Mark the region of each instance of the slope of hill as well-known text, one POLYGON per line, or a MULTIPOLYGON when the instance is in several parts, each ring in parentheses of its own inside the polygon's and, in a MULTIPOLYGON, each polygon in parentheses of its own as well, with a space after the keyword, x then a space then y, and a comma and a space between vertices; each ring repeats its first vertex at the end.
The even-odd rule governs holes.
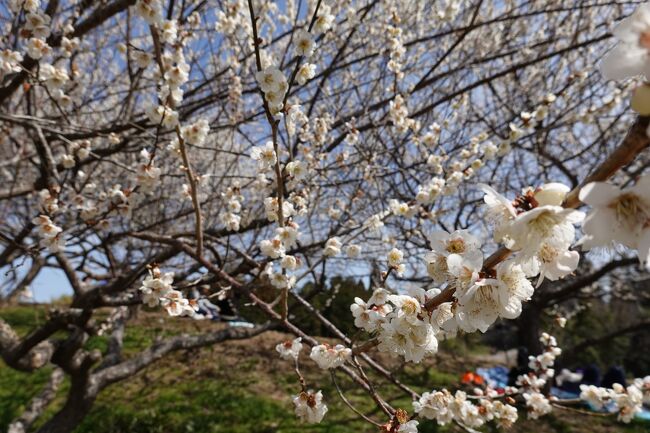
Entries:
MULTIPOLYGON (((325 433, 376 432, 375 428, 363 421, 340 400, 328 373, 318 370, 303 353, 304 373, 310 387, 322 389, 330 409, 323 423, 315 426, 300 424, 293 415, 291 397, 300 389, 291 365, 277 357, 273 346, 291 336, 278 332, 269 332, 250 340, 229 342, 209 348, 175 353, 144 370, 129 380, 114 385, 103 392, 90 413, 76 433, 191 433, 272 433, 321 432, 325 433)), ((418 366, 403 367, 393 359, 382 359, 395 371, 397 376, 421 391, 447 386, 453 388, 458 386, 460 373, 485 362, 486 357, 469 352, 458 342, 451 347, 443 348, 440 355, 418 366)), ((647 432, 649 427, 640 423, 623 425, 606 418, 576 416, 572 413, 557 411, 539 421, 519 421, 512 431, 519 433, 573 432, 596 433, 621 432, 638 433, 647 432)), ((26 404, 40 389, 49 376, 47 369, 31 374, 17 372, 0 363, 0 432, 5 432, 10 421, 20 414, 26 404)), ((128 329, 124 343, 125 356, 130 356, 145 347, 157 337, 223 326, 219 324, 181 319, 170 319, 154 313, 140 313, 128 329)), ((43 320, 45 311, 38 307, 13 307, 0 310, 0 316, 25 334, 31 325, 43 320)), ((377 421, 384 421, 365 394, 352 386, 349 380, 339 372, 337 380, 346 397, 359 409, 377 421)), ((378 387, 383 396, 392 396, 391 404, 411 411, 410 398, 398 394, 378 378, 378 387)), ((42 418, 45 419, 63 404, 68 385, 64 383, 55 400, 42 418)), ((456 427, 440 427, 428 421, 420 425, 420 433, 456 431, 456 427)), ((96 337, 87 342, 89 347, 104 348, 107 339, 96 337)))

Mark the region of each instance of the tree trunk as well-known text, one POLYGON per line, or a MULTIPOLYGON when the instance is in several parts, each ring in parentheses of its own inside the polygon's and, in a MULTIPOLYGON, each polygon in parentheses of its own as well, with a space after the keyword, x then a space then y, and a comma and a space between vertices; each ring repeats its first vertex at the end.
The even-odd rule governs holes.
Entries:
POLYGON ((518 320, 518 329, 517 334, 519 345, 525 347, 528 351, 529 355, 536 355, 542 353, 543 347, 539 340, 541 331, 541 308, 532 302, 525 304, 525 305, 522 313, 518 320))
POLYGON ((96 397, 96 393, 89 390, 88 376, 84 375, 83 377, 71 377, 71 386, 65 406, 45 423, 38 431, 38 433, 70 433, 79 425, 91 409, 96 397))

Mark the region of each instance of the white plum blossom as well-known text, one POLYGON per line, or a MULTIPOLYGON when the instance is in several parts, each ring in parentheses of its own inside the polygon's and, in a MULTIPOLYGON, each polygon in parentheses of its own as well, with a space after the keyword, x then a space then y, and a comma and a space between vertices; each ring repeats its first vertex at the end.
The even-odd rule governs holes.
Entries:
POLYGON ((333 257, 339 255, 341 251, 342 244, 338 238, 334 237, 327 240, 325 244, 325 248, 324 249, 323 254, 328 257, 333 257))
POLYGON ((63 232, 62 228, 53 223, 49 216, 45 215, 40 215, 31 221, 37 227, 40 238, 40 245, 45 248, 47 248, 53 252, 58 252, 62 250, 65 245, 63 237, 63 232))
POLYGON ((618 412, 617 419, 625 423, 630 423, 637 413, 642 410, 643 398, 643 392, 633 384, 625 388, 619 384, 614 384, 610 393, 610 397, 616 405, 618 412))
POLYGON ((135 7, 136 13, 145 20, 148 24, 153 25, 160 25, 163 21, 163 6, 160 0, 137 0, 135 7))
POLYGON ((333 347, 326 344, 313 346, 309 357, 322 369, 331 369, 336 368, 342 365, 347 361, 351 359, 352 351, 344 346, 339 344, 333 347))
POLYGON ((378 306, 383 305, 388 302, 388 296, 392 293, 383 288, 376 288, 371 296, 368 301, 368 305, 376 305, 378 306))
MULTIPOLYGON (((268 197, 264 199, 265 212, 268 220, 273 222, 274 221, 278 221, 278 207, 279 209, 278 199, 274 197, 268 197)), ((284 200, 282 204, 283 214, 283 218, 288 218, 295 214, 295 210, 290 201, 284 200)))
POLYGON ((354 244, 346 246, 346 255, 350 258, 358 258, 361 252, 361 246, 354 244))
POLYGON ((395 310, 398 319, 403 319, 413 324, 417 324, 420 319, 418 317, 422 310, 420 303, 417 299, 407 295, 390 295, 388 298, 391 303, 395 306, 395 310))
POLYGON ((544 205, 520 214, 510 223, 507 229, 507 235, 514 242, 508 248, 512 250, 523 250, 527 253, 536 252, 542 243, 547 242, 558 245, 569 245, 575 240, 575 231, 574 224, 580 223, 584 218, 584 213, 571 209, 566 209, 560 206, 552 205, 544 205))
POLYGON ((296 76, 296 80, 299 85, 304 85, 315 76, 316 70, 316 65, 311 63, 304 63, 298 70, 296 76))
POLYGON ((150 307, 154 307, 160 305, 161 299, 174 289, 172 285, 175 273, 169 272, 163 274, 158 267, 152 267, 149 271, 149 275, 144 280, 139 290, 143 293, 143 302, 150 307))
POLYGON ((497 422, 497 426, 501 427, 506 429, 511 427, 518 419, 518 415, 516 407, 502 402, 497 400, 492 403, 491 410, 491 414, 497 422))
POLYGON ((445 283, 450 277, 450 272, 449 265, 452 264, 452 275, 459 279, 461 270, 466 269, 478 270, 481 266, 483 257, 478 239, 465 230, 459 230, 451 233, 443 231, 432 232, 429 236, 429 241, 432 251, 425 256, 427 264, 427 271, 430 277, 437 283, 445 283))
POLYGON ((388 253, 387 257, 389 266, 396 268, 400 268, 399 267, 402 263, 402 261, 404 257, 404 253, 400 250, 396 248, 394 248, 388 253))
POLYGON ((4 75, 17 72, 21 70, 20 62, 23 60, 23 56, 18 52, 6 49, 0 51, 0 78, 4 77, 4 75))
POLYGON ((397 431, 401 433, 418 433, 418 431, 417 427, 419 423, 417 420, 410 420, 405 423, 401 424, 400 425, 399 429, 397 431))
POLYGON ((140 154, 143 160, 143 163, 139 164, 136 170, 136 180, 141 192, 148 193, 152 192, 157 185, 161 174, 161 170, 159 167, 155 167, 150 153, 145 149, 143 149, 140 154))
POLYGON ((413 402, 413 406, 414 410, 418 415, 427 419, 435 419, 439 425, 445 425, 453 421, 454 415, 450 406, 454 398, 448 391, 443 389, 442 391, 423 392, 419 400, 413 402))
POLYGON ((583 248, 588 250, 598 246, 608 246, 615 242, 620 243, 630 248, 638 250, 639 260, 648 267, 650 263, 650 175, 643 175, 634 186, 623 190, 604 182, 595 182, 585 185, 580 191, 579 197, 581 201, 587 204, 592 208, 587 215, 582 228, 584 236, 579 242, 583 248))
POLYGON ((388 304, 374 305, 369 302, 367 303, 360 298, 356 297, 354 302, 350 307, 350 309, 354 318, 354 323, 356 327, 363 329, 369 332, 373 332, 379 329, 380 325, 385 321, 387 315, 393 311, 392 306, 388 304))
POLYGON ((467 332, 472 332, 478 329, 482 332, 486 332, 487 328, 499 317, 513 319, 519 316, 522 310, 522 302, 530 299, 534 290, 532 285, 519 265, 512 261, 507 261, 499 264, 496 268, 496 278, 483 278, 478 280, 468 288, 457 292, 458 303, 457 322, 460 328, 467 332))
POLYGON ((381 329, 378 337, 379 343, 378 347, 380 351, 386 352, 390 354, 403 356, 406 361, 418 363, 427 355, 436 353, 438 349, 438 343, 433 326, 427 321, 416 319, 413 313, 412 299, 404 299, 403 303, 401 298, 394 299, 400 304, 399 310, 394 310, 387 315, 385 322, 381 324, 381 329))
POLYGON ((525 258, 521 260, 523 268, 528 276, 534 276, 538 275, 537 286, 538 288, 545 278, 551 281, 555 281, 565 277, 577 269, 580 257, 579 253, 575 251, 568 251, 566 245, 555 245, 551 242, 543 242, 535 255, 525 258))
POLYGON ((581 384, 580 387, 580 399, 586 402, 596 410, 602 409, 609 395, 607 389, 593 385, 581 384))
POLYGON ((167 43, 172 44, 176 41, 177 35, 177 24, 176 20, 165 20, 162 24, 160 28, 161 40, 167 43))
POLYGON ((271 240, 262 240, 260 243, 260 251, 265 255, 273 259, 279 258, 285 255, 285 246, 281 240, 277 238, 275 238, 271 240))
POLYGON ((300 180, 305 179, 308 173, 306 165, 300 161, 295 160, 288 163, 285 168, 287 172, 292 178, 296 180, 300 180))
POLYGON ((58 200, 57 195, 60 191, 54 188, 53 191, 47 189, 43 189, 38 192, 39 198, 39 205, 42 210, 49 215, 53 215, 59 211, 59 204, 58 200))
POLYGON ((73 168, 76 164, 76 162, 73 155, 67 154, 63 154, 62 156, 61 154, 60 162, 63 167, 67 169, 69 169, 73 168))
POLYGON ((639 75, 650 77, 650 4, 645 3, 640 5, 632 14, 618 24, 613 33, 618 43, 603 59, 600 67, 604 78, 618 80, 639 75))
POLYGON ((283 256, 280 263, 282 268, 284 269, 291 270, 295 270, 300 265, 300 261, 296 256, 290 255, 286 255, 284 256, 283 256))
POLYGON ((46 39, 50 35, 51 31, 51 17, 48 15, 43 13, 39 10, 26 14, 24 28, 29 31, 33 36, 37 38, 46 39))
POLYGON ((36 60, 40 59, 45 56, 51 53, 51 48, 44 40, 37 38, 30 38, 27 45, 27 54, 32 58, 36 60))
POLYGON ((300 336, 293 340, 288 340, 277 345, 276 346, 276 350, 279 354, 282 359, 289 360, 297 360, 301 351, 303 347, 300 336))
POLYGON ((309 57, 314 53, 315 44, 312 36, 307 31, 303 30, 298 30, 294 36, 295 38, 294 42, 296 55, 301 56, 309 57))
POLYGON ((251 148, 251 159, 258 161, 258 166, 260 171, 265 171, 270 169, 276 164, 277 158, 274 148, 273 143, 269 141, 264 146, 256 147, 251 148))
POLYGON ((570 188, 560 183, 547 183, 535 189, 526 188, 518 198, 511 202, 486 185, 482 185, 481 189, 485 192, 484 200, 487 206, 487 216, 494 226, 494 237, 497 242, 502 242, 508 249, 519 252, 515 257, 528 277, 538 276, 537 283, 538 287, 545 278, 554 281, 560 279, 573 272, 578 267, 579 253, 569 250, 575 239, 575 224, 580 224, 585 218, 584 213, 571 209, 565 209, 562 205, 570 188))
POLYGON ((256 79, 272 112, 279 112, 283 107, 283 100, 288 88, 287 80, 284 74, 275 66, 270 66, 265 69, 256 73, 256 79))
POLYGON ((69 80, 69 76, 65 69, 62 68, 58 68, 46 63, 41 65, 39 69, 39 80, 43 81, 48 89, 52 91, 62 88, 69 80))
POLYGON ((299 234, 298 225, 294 222, 290 222, 283 227, 276 228, 276 232, 277 236, 282 242, 285 248, 291 248, 295 247, 299 234))
POLYGON ((276 67, 270 66, 262 71, 256 72, 256 78, 261 90, 265 93, 272 92, 277 92, 281 91, 284 86, 286 82, 286 78, 282 72, 276 67))
POLYGON ((295 406, 295 412, 299 419, 307 423, 320 423, 328 410, 327 406, 323 403, 322 399, 323 399, 322 393, 320 390, 314 394, 313 391, 302 392, 293 398, 293 402, 295 406))
POLYGON ((277 289, 290 289, 294 286, 296 278, 293 274, 291 276, 281 272, 273 272, 269 275, 269 279, 272 285, 277 289))
POLYGON ((172 109, 166 106, 160 105, 156 106, 152 106, 146 111, 150 121, 155 125, 161 125, 166 128, 172 128, 178 125, 178 113, 172 109))
POLYGON ((134 50, 132 55, 138 67, 143 68, 147 68, 152 61, 153 57, 150 53, 143 51, 138 50, 134 50))
POLYGON ((171 316, 190 315, 194 313, 195 309, 188 299, 184 298, 182 293, 177 290, 170 290, 160 298, 160 304, 167 312, 171 316))
POLYGON ((643 394, 643 404, 650 405, 650 375, 643 378, 638 378, 634 380, 634 384, 643 394))
POLYGON ((551 412, 552 411, 552 407, 548 399, 542 394, 538 392, 532 392, 528 393, 524 393, 523 396, 525 400, 528 411, 528 419, 536 419, 551 412))
POLYGON ((323 33, 331 29, 334 21, 335 17, 331 12, 331 7, 325 4, 321 4, 320 10, 319 10, 317 18, 314 24, 313 31, 318 34, 323 33))
POLYGON ((508 238, 506 232, 508 225, 516 216, 517 212, 511 202, 487 185, 481 184, 479 186, 484 193, 484 201, 486 205, 486 217, 493 225, 494 237, 495 241, 504 243, 506 247, 512 244, 512 240, 508 238))
POLYGON ((196 122, 190 125, 181 128, 181 134, 185 141, 190 144, 195 145, 202 145, 204 144, 210 129, 207 119, 201 119, 196 122))

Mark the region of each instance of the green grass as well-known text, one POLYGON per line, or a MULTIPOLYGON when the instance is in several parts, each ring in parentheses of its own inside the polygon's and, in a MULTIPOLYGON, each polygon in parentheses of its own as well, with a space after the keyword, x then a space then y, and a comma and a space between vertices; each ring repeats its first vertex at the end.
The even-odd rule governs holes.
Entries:
MULTIPOLYGON (((291 397, 300 389, 291 365, 277 358, 272 348, 282 336, 277 335, 250 343, 229 343, 224 346, 176 353, 163 359, 126 381, 113 385, 101 393, 92 409, 75 433, 300 433, 377 433, 376 428, 361 420, 340 400, 327 372, 318 369, 303 356, 303 372, 311 388, 322 389, 329 411, 320 425, 303 425, 294 417, 291 397)), ((461 339, 443 343, 442 353, 454 352, 459 359, 437 358, 432 362, 416 365, 410 364, 396 372, 398 378, 420 392, 445 387, 453 389, 458 386, 460 374, 466 369, 473 369, 472 355, 485 352, 485 347, 461 339)), ((51 369, 43 369, 33 373, 24 373, 13 370, 0 362, 0 433, 5 433, 8 423, 19 415, 31 398, 39 392, 48 379, 51 369)), ((522 421, 513 428, 512 433, 607 433, 611 432, 640 433, 649 431, 648 424, 638 422, 626 425, 598 418, 577 417, 572 414, 557 412, 539 421, 522 421)), ((146 347, 158 338, 185 332, 195 332, 192 321, 169 319, 161 322, 156 315, 141 316, 125 333, 124 352, 127 357, 146 347)), ((23 336, 37 323, 42 323, 46 317, 45 309, 38 307, 14 307, 0 310, 0 316, 13 326, 23 336)), ((354 385, 348 377, 340 372, 336 374, 338 383, 354 406, 377 421, 386 421, 367 394, 354 385)), ((377 389, 394 406, 413 412, 410 398, 398 393, 381 378, 367 371, 377 389)), ((69 386, 65 381, 55 400, 36 424, 36 429, 63 405, 69 386)), ((441 427, 430 421, 420 422, 419 433, 445 433, 458 430, 449 426, 441 427)), ((86 344, 87 349, 106 350, 107 337, 92 337, 86 344)), ((497 431, 489 427, 481 430, 487 432, 497 431)), ((520 411, 520 417, 525 419, 525 411, 520 411)))
POLYGON ((24 373, 13 370, 0 361, 0 431, 4 431, 7 425, 24 409, 24 405, 35 395, 39 392, 42 387, 47 381, 50 375, 51 369, 42 369, 32 373, 24 373))

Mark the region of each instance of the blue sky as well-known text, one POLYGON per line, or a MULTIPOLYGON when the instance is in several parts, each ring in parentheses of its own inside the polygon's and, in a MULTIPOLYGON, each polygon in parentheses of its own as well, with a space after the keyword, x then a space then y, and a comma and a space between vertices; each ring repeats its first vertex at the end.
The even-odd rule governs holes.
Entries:
MULTIPOLYGON (((63 271, 53 268, 47 267, 42 269, 29 287, 33 294, 35 302, 49 302, 64 295, 72 295, 72 290, 63 271)), ((7 282, 8 278, 6 274, 8 268, 4 267, 1 271, 0 278, 0 286, 2 286, 7 282)), ((17 270, 20 279, 25 273, 29 268, 28 264, 17 270)))

